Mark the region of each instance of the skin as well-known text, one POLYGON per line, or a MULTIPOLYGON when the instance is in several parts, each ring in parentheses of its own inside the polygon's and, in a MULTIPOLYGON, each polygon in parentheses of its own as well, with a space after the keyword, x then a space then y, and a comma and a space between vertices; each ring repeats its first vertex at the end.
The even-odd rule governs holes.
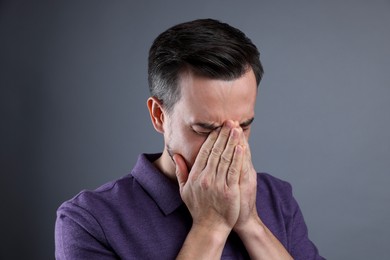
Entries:
POLYGON ((165 147, 161 157, 153 163, 168 177, 179 184, 181 197, 189 210, 193 219, 193 224, 177 259, 213 259, 220 258, 228 235, 233 231, 239 235, 252 259, 291 259, 290 255, 262 222, 257 212, 256 205, 256 196, 257 180, 256 173, 251 160, 250 148, 248 142, 255 109, 257 86, 254 73, 251 69, 239 78, 232 80, 211 79, 197 76, 189 72, 183 72, 179 83, 181 88, 181 97, 170 114, 165 112, 160 102, 154 96, 148 99, 148 106, 152 122, 156 130, 163 134, 165 147))

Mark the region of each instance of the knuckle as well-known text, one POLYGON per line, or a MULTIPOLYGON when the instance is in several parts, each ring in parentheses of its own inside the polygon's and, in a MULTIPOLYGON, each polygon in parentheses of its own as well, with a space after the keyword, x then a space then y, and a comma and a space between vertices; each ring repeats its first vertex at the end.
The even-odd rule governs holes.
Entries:
POLYGON ((228 171, 228 174, 231 175, 238 175, 239 174, 239 170, 238 169, 234 167, 230 167, 228 171))
POLYGON ((226 155, 223 154, 221 157, 221 162, 223 163, 230 164, 232 160, 231 159, 231 158, 226 155))
POLYGON ((197 155, 203 158, 207 158, 208 157, 210 153, 210 149, 206 148, 202 148, 199 152, 199 155, 197 155))
POLYGON ((222 153, 222 149, 218 148, 220 147, 214 146, 212 149, 211 154, 215 155, 213 156, 217 156, 219 157, 222 153))
POLYGON ((209 179, 208 178, 204 178, 200 181, 200 185, 203 189, 207 190, 210 186, 211 184, 209 179))

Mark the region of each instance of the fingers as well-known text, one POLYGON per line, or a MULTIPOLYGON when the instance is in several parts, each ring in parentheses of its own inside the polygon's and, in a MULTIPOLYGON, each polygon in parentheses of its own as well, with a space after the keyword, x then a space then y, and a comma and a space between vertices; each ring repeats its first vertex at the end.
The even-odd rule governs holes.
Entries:
POLYGON ((209 156, 214 144, 218 137, 218 130, 214 130, 216 131, 211 132, 208 136, 204 143, 202 145, 193 165, 193 169, 197 169, 199 170, 195 172, 199 172, 203 170, 206 166, 209 156))
POLYGON ((230 187, 239 183, 240 176, 240 172, 242 167, 243 159, 243 149, 241 145, 236 145, 238 146, 235 146, 232 162, 228 170, 226 178, 227 186, 230 187))
POLYGON ((243 164, 243 168, 245 168, 247 167, 247 163, 251 163, 251 155, 249 146, 248 141, 244 133, 240 137, 240 145, 242 145, 244 152, 245 157, 244 160, 243 164))
POLYGON ((256 172, 254 169, 251 157, 251 152, 250 147, 248 143, 248 141, 244 133, 241 137, 240 145, 242 145, 243 149, 243 159, 240 177, 239 181, 240 185, 245 183, 247 184, 255 182, 256 176, 256 172))
MULTIPOLYGON (((233 122, 229 120, 223 126, 220 132, 218 137, 213 146, 208 158, 207 165, 208 169, 216 172, 219 162, 220 164, 221 155, 222 155, 224 151, 230 135, 231 130, 234 126, 233 122)), ((226 154, 226 158, 230 159, 232 155, 228 156, 226 154)))
MULTIPOLYGON (((203 175, 210 180, 216 180, 220 185, 233 184, 240 179, 240 174, 244 167, 249 168, 250 163, 250 152, 246 149, 248 144, 242 129, 239 127, 238 123, 230 120, 227 120, 219 131, 212 131, 203 144, 194 163, 191 173, 191 178, 196 179, 201 175, 203 175)), ((177 174, 181 175, 181 168, 179 160, 178 162, 179 165, 177 174)), ((187 172, 186 178, 188 178, 188 174, 187 172)))
POLYGON ((225 148, 220 158, 220 160, 218 166, 217 175, 217 179, 221 184, 225 184, 226 180, 227 180, 228 170, 229 168, 233 163, 236 158, 234 158, 235 149, 238 144, 240 141, 240 136, 242 132, 242 130, 238 128, 232 128, 230 132, 229 140, 228 140, 225 148))

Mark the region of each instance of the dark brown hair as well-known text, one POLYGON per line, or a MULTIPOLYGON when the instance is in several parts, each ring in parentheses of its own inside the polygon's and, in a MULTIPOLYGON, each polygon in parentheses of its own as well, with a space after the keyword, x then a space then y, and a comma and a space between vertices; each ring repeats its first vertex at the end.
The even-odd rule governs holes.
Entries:
POLYGON ((178 80, 181 72, 188 69, 197 75, 208 77, 214 79, 220 79, 229 80, 239 78, 251 68, 253 69, 258 86, 263 74, 263 69, 259 57, 259 53, 256 47, 248 37, 241 31, 227 24, 211 19, 200 19, 179 24, 169 29, 162 33, 156 38, 149 51, 148 74, 149 88, 151 95, 159 99, 162 103, 167 112, 171 111, 174 105, 180 99, 180 89, 178 86, 178 80))

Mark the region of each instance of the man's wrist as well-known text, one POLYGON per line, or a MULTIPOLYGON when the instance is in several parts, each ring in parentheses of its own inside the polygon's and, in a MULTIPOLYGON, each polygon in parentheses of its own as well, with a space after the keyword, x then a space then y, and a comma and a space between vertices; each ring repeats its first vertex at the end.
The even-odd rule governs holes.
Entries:
POLYGON ((222 224, 217 224, 209 225, 202 223, 193 223, 192 227, 190 232, 193 232, 195 236, 200 236, 214 243, 222 243, 224 244, 232 229, 226 225, 222 224))
POLYGON ((272 233, 261 220, 259 216, 250 219, 244 224, 234 229, 234 230, 239 236, 247 250, 252 260, 253 259, 292 259, 292 258, 280 242, 272 233))
POLYGON ((189 233, 177 258, 178 259, 218 259, 220 258, 228 236, 230 232, 229 229, 218 227, 214 228, 206 225, 193 224, 193 225, 189 233))
POLYGON ((259 217, 258 215, 253 215, 253 216, 246 221, 246 222, 241 224, 234 227, 234 231, 243 239, 242 237, 245 236, 247 236, 254 233, 260 233, 265 232, 266 229, 263 223, 259 217))

